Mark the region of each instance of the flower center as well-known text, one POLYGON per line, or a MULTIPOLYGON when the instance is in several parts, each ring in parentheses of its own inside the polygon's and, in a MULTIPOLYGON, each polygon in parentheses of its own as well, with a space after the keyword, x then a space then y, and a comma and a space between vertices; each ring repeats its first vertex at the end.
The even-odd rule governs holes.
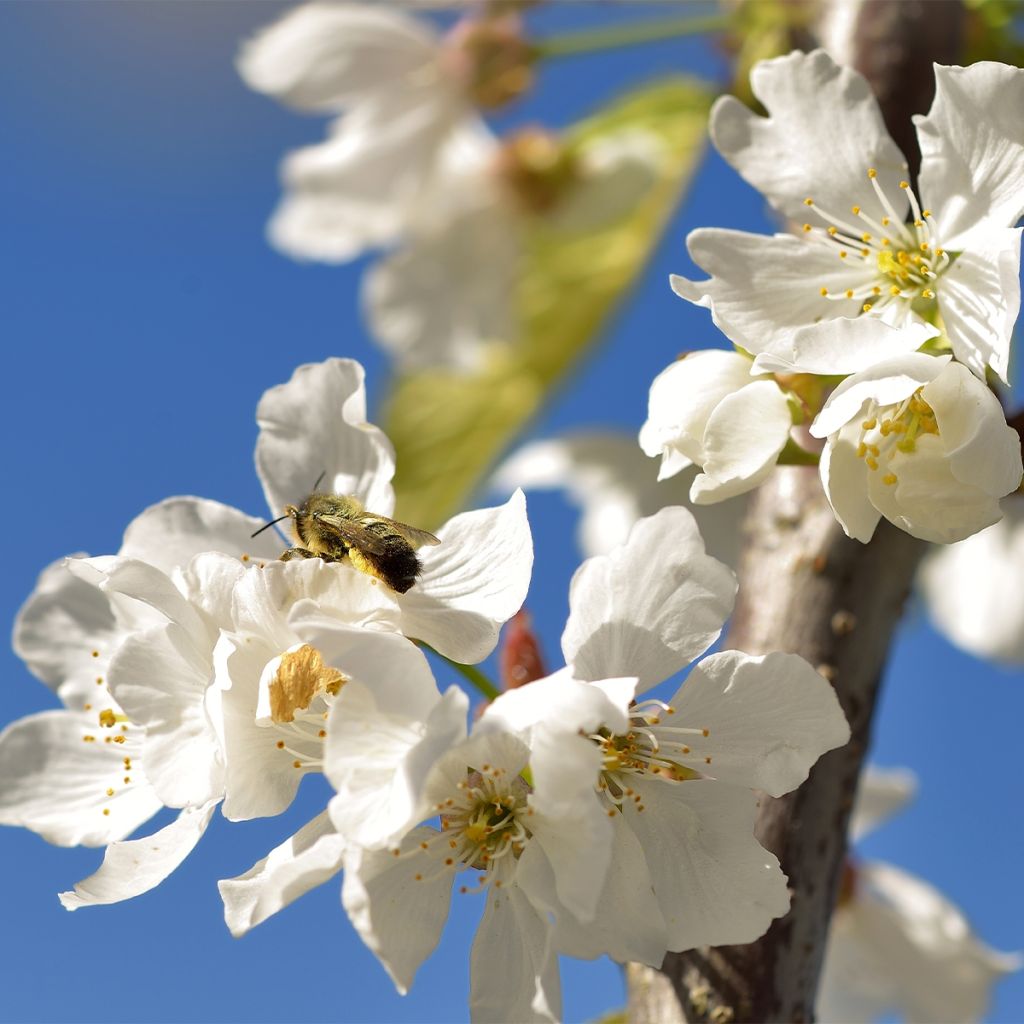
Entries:
POLYGON ((322 771, 322 751, 326 730, 325 724, 330 706, 346 681, 344 674, 334 667, 325 664, 319 650, 307 644, 298 644, 269 662, 263 672, 256 715, 257 725, 273 728, 284 736, 276 742, 277 748, 293 757, 293 768, 305 771, 322 771))
POLYGON ((630 714, 630 730, 624 734, 612 734, 603 729, 590 737, 602 750, 604 761, 598 789, 607 802, 610 814, 616 813, 627 799, 632 800, 638 812, 644 810, 642 799, 630 785, 631 778, 642 775, 670 782, 681 782, 701 777, 702 770, 712 763, 712 758, 705 741, 710 735, 710 729, 662 725, 662 717, 674 715, 676 710, 670 705, 653 699, 633 705, 630 714))
POLYGON ((532 834, 526 823, 533 812, 529 804, 529 788, 521 777, 510 778, 505 770, 485 765, 458 784, 456 795, 434 806, 441 819, 441 831, 404 852, 393 850, 395 857, 428 856, 433 868, 415 873, 416 881, 433 880, 442 872, 475 869, 483 873, 475 887, 461 886, 460 893, 479 892, 491 884, 499 888, 512 876, 516 862, 532 834))
POLYGON ((859 304, 859 312, 879 312, 892 304, 915 305, 918 312, 926 312, 935 297, 934 284, 951 263, 951 256, 935 243, 931 210, 922 209, 908 181, 901 181, 899 187, 907 194, 913 219, 906 222, 899 216, 877 180, 877 170, 868 168, 867 176, 885 212, 879 220, 871 216, 858 205, 852 205, 848 218, 824 209, 808 196, 803 202, 827 223, 824 228, 803 224, 804 235, 815 244, 825 246, 849 267, 850 278, 845 287, 831 290, 824 286, 819 287, 820 297, 832 301, 849 301, 859 304))
POLYGON ((861 422, 861 432, 856 454, 863 459, 869 470, 876 471, 883 467, 882 482, 889 486, 896 485, 898 478, 891 464, 897 453, 912 454, 916 449, 917 437, 927 434, 938 435, 939 431, 934 411, 921 396, 921 387, 899 405, 880 407, 874 402, 869 404, 867 418, 861 422))

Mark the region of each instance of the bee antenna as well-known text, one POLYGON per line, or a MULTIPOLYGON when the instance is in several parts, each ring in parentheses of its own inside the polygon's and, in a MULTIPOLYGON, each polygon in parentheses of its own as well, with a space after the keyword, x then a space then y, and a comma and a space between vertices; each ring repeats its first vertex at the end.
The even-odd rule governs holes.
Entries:
POLYGON ((256 537, 270 527, 283 520, 290 517, 287 513, 276 519, 265 524, 251 535, 251 539, 256 537))
POLYGON ((312 491, 315 492, 324 478, 326 474, 326 469, 321 472, 313 486, 312 491))

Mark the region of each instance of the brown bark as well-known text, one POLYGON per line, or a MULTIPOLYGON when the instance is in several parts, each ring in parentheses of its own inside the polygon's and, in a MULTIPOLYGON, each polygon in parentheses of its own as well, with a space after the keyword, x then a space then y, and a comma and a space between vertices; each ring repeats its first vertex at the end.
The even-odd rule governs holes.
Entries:
MULTIPOLYGON (((643 1024, 707 1021, 724 1024, 734 1021, 811 1021, 827 931, 841 873, 848 817, 868 744, 879 683, 897 622, 925 545, 883 522, 868 546, 845 538, 826 501, 815 470, 795 467, 780 470, 756 495, 748 520, 739 599, 726 645, 752 653, 780 650, 801 654, 832 682, 852 728, 851 743, 822 757, 803 786, 778 800, 763 796, 756 835, 779 858, 793 891, 792 909, 753 944, 668 954, 660 973, 638 965, 629 966, 630 1020, 643 1024)), ((887 124, 916 172, 918 154, 909 116, 928 110, 934 85, 930 62, 956 63, 964 12, 960 0, 846 0, 845 5, 824 5, 817 36, 868 77, 880 99, 887 124)))

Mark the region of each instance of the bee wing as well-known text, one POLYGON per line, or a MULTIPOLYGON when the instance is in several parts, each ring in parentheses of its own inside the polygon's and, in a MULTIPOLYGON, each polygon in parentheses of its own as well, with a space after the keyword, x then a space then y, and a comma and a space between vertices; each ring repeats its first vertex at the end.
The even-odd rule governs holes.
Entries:
POLYGON ((347 545, 358 547, 360 550, 379 555, 387 553, 386 545, 380 536, 368 530, 359 522, 332 515, 322 515, 319 519, 320 523, 347 545))
POLYGON ((430 532, 392 520, 386 520, 391 527, 414 547, 427 545, 434 546, 440 544, 441 540, 430 532))

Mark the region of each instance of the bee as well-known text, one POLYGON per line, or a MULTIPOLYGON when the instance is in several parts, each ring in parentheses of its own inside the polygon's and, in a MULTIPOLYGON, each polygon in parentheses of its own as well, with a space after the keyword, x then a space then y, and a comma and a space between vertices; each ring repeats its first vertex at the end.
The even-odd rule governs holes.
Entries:
POLYGON ((405 594, 414 584, 423 567, 414 549, 424 545, 438 545, 441 539, 428 532, 371 512, 356 497, 313 491, 299 506, 287 505, 282 516, 261 528, 254 536, 283 519, 291 518, 298 546, 289 548, 280 556, 282 560, 319 557, 326 562, 348 562, 356 569, 380 580, 397 593, 405 594))

